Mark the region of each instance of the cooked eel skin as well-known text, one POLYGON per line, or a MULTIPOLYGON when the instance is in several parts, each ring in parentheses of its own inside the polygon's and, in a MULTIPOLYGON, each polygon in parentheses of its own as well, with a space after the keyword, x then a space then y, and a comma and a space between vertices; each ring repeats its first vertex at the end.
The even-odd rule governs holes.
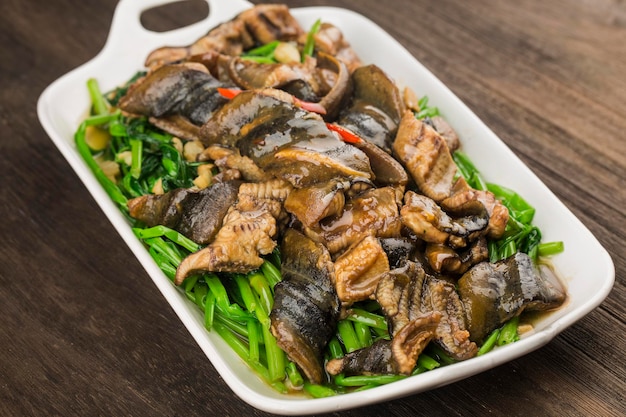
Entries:
POLYGON ((212 51, 235 56, 239 55, 244 51, 258 45, 266 44, 275 40, 290 41, 297 40, 304 32, 289 10, 287 6, 276 4, 269 4, 265 5, 258 5, 244 11, 230 21, 223 23, 212 29, 204 36, 196 40, 193 44, 182 47, 161 47, 151 52, 145 62, 146 67, 155 69, 165 64, 188 59, 190 56, 202 54, 212 51))
POLYGON ((464 306, 466 319, 472 340, 480 342, 493 330, 511 318, 520 314, 524 311, 541 311, 556 308, 565 302, 566 295, 561 283, 551 270, 545 266, 535 266, 532 260, 527 254, 517 253, 510 257, 495 263, 483 262, 476 265, 463 275, 458 282, 458 289, 461 300, 464 306))
POLYGON ((340 112, 338 123, 352 131, 363 139, 372 143, 390 153, 393 141, 404 110, 404 102, 395 82, 390 78, 376 65, 361 66, 352 73, 353 91, 352 99, 348 107, 340 112))
POLYGON ((192 191, 188 189, 177 189, 161 195, 150 194, 134 198, 128 201, 129 212, 130 216, 145 223, 148 227, 163 225, 175 229, 195 242, 202 245, 210 243, 214 238, 222 224, 223 219, 230 208, 236 202, 239 188, 241 183, 236 180, 222 183, 215 183, 208 187, 199 191, 192 191))
POLYGON ((321 245, 314 242, 294 229, 288 229, 281 244, 281 254, 282 258, 281 271, 284 280, 275 285, 275 300, 270 316, 272 333, 276 338, 278 344, 297 365, 312 383, 319 384, 324 381, 323 358, 323 351, 330 339, 335 333, 340 311, 340 302, 334 287, 334 266, 327 250, 321 245))
POLYGON ((200 272, 225 272, 248 273, 260 267, 264 261, 259 255, 266 255, 272 252, 277 243, 273 240, 277 230, 276 220, 268 210, 241 211, 233 207, 224 218, 223 223, 214 240, 206 247, 184 258, 177 268, 174 283, 179 286, 189 274, 200 272))
POLYGON ((346 376, 357 375, 374 375, 397 374, 410 375, 416 365, 418 357, 435 335, 435 330, 440 320, 441 314, 437 312, 432 312, 415 318, 402 327, 391 340, 379 339, 370 346, 348 353, 342 358, 332 359, 327 362, 326 369, 332 376, 343 372, 346 376))

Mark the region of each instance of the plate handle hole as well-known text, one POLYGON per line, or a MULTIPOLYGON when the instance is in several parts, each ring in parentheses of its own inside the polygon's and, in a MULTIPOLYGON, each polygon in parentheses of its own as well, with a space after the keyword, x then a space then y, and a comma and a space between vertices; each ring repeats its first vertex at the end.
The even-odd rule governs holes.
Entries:
POLYGON ((206 0, 181 0, 150 8, 143 11, 140 16, 140 22, 145 29, 155 32, 166 32, 185 27, 203 20, 209 15, 210 9, 206 0))

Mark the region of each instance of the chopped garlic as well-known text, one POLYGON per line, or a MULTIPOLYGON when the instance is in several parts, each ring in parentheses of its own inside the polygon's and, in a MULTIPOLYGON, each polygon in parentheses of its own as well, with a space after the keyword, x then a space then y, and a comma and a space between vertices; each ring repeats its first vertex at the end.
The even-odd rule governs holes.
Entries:
POLYGON ((197 188, 202 189, 207 188, 212 183, 213 177, 212 169, 214 164, 202 164, 204 165, 199 165, 197 170, 199 175, 192 181, 197 188))
POLYGON ((301 58, 300 53, 294 43, 286 42, 280 42, 277 46, 274 51, 274 57, 278 62, 283 63, 287 63, 300 62, 301 58))
POLYGON ((419 100, 416 94, 411 88, 407 87, 405 87, 403 93, 403 99, 405 104, 407 108, 415 112, 419 112, 420 110, 419 104, 419 100))
POLYGON ((189 141, 184 144, 183 155, 186 161, 192 162, 196 161, 197 157, 204 149, 204 145, 198 140, 189 141))
POLYGON ((87 126, 85 132, 85 141, 91 150, 96 151, 101 151, 105 149, 108 145, 111 136, 107 131, 100 128, 96 126, 87 126))
POLYGON ((203 189, 208 187, 211 183, 211 179, 206 176, 197 176, 193 181, 194 185, 199 189, 203 189))
POLYGON ((529 323, 524 323, 526 324, 520 324, 518 327, 518 333, 521 335, 530 332, 534 330, 534 326, 533 325, 529 323))
POLYGON ((127 166, 131 166, 132 162, 132 152, 128 150, 129 151, 124 151, 117 154, 115 160, 119 163, 123 163, 127 166))
POLYGON ((151 191, 152 191, 153 194, 160 195, 164 194, 164 191, 162 182, 162 178, 159 178, 154 184, 151 191))
POLYGON ((110 180, 114 182, 116 181, 116 177, 120 175, 120 169, 119 164, 114 161, 108 160, 97 160, 98 165, 99 165, 103 172, 110 180))
POLYGON ((183 154, 183 143, 180 138, 177 137, 173 137, 171 141, 171 143, 177 151, 181 154, 183 154))

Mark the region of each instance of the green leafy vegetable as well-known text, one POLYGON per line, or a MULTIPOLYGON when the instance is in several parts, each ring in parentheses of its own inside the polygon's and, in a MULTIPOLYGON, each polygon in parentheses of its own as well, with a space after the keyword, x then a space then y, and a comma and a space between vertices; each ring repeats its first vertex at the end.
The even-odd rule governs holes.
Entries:
POLYGON ((319 19, 314 22, 314 23, 307 34, 306 41, 302 53, 302 62, 305 62, 307 56, 312 56, 314 52, 315 44, 315 35, 319 32, 321 25, 321 20, 319 19))
POLYGON ((428 117, 432 118, 440 114, 438 107, 428 105, 429 100, 428 96, 423 96, 418 102, 419 111, 415 114, 416 118, 421 119, 428 117))
MULTIPOLYGON (((462 175, 471 187, 480 190, 487 190, 493 193, 509 211, 509 217, 503 237, 496 241, 492 240, 488 242, 491 263, 506 258, 518 252, 526 253, 536 261, 538 256, 542 237, 540 229, 532 223, 535 213, 535 209, 517 193, 505 187, 495 184, 485 182, 477 169, 466 155, 457 150, 453 155, 453 159, 462 175)), ((543 246, 543 256, 556 254, 563 251, 563 242, 553 242, 543 246)))

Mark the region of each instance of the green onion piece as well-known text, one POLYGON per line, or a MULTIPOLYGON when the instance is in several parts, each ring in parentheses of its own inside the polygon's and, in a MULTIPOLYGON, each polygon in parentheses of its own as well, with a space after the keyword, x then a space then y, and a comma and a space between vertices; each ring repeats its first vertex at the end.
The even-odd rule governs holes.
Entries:
POLYGON ((305 391, 315 398, 321 398, 334 396, 338 394, 337 392, 332 389, 328 387, 323 385, 313 384, 307 381, 305 381, 303 386, 305 391))
POLYGON ((232 332, 236 334, 245 338, 248 338, 248 332, 247 321, 245 322, 238 321, 227 316, 219 307, 220 306, 216 304, 215 322, 219 322, 226 327, 232 332))
POLYGON ((237 273, 234 277, 239 290, 243 301, 246 308, 249 312, 256 312, 257 308, 257 299, 253 293, 248 280, 247 277, 237 273))
POLYGON ((366 347, 372 345, 372 336, 371 332, 370 327, 362 323, 358 322, 353 322, 354 329, 360 345, 362 347, 366 347))
POLYGON ((187 298, 194 302, 196 302, 196 296, 195 298, 194 288, 200 277, 199 275, 192 275, 194 276, 189 276, 182 284, 183 287, 187 298))
POLYGON ((169 259, 157 251, 153 247, 149 247, 149 253, 157 265, 172 282, 175 278, 176 271, 176 267, 172 265, 169 259))
POLYGON ((278 245, 267 258, 272 262, 272 266, 276 267, 279 272, 281 267, 281 262, 280 251, 278 247, 278 245))
POLYGON ((477 356, 480 356, 491 351, 495 346, 497 341, 500 334, 500 330, 499 328, 492 331, 478 351, 477 356))
POLYGON ((168 259, 171 264, 176 267, 179 265, 182 260, 180 253, 172 246, 167 244, 163 239, 159 237, 152 238, 146 239, 145 238, 144 242, 167 259, 168 259))
POLYGON ((452 155, 454 161, 463 177, 472 188, 479 190, 487 190, 488 186, 483 179, 478 170, 470 160, 468 156, 462 152, 456 150, 452 155))
POLYGON ((358 387, 354 389, 354 392, 357 392, 366 390, 374 388, 380 386, 379 384, 371 383, 369 384, 358 387))
POLYGON ((497 340, 497 345, 501 346, 512 343, 519 340, 518 329, 519 320, 519 316, 516 316, 507 321, 501 329, 500 334, 497 340))
POLYGON ((213 327, 223 340, 259 375, 265 380, 269 382, 269 377, 268 370, 258 362, 249 359, 248 352, 248 348, 243 340, 242 340, 219 320, 215 320, 213 327))
POLYGON ((427 370, 432 370, 436 368, 441 366, 441 364, 436 360, 427 354, 426 353, 422 353, 418 356, 417 365, 417 366, 423 368, 427 370))
POLYGON ((387 330, 387 323, 385 318, 381 315, 376 314, 362 309, 356 308, 352 308, 347 318, 349 320, 367 325, 368 326, 383 330, 387 330))
POLYGON ((216 299, 216 308, 231 319, 248 319, 253 316, 249 313, 245 312, 238 304, 231 304, 228 294, 224 286, 218 277, 214 274, 205 274, 205 280, 216 299))
POLYGON ((339 341, 335 335, 334 337, 332 337, 328 344, 328 349, 330 353, 331 358, 334 359, 342 358, 344 356, 344 352, 340 342, 339 341))
POLYGON ((497 184, 487 183, 488 190, 493 193, 496 198, 503 200, 511 201, 517 193, 510 189, 506 187, 497 184))
POLYGON ((407 377, 404 375, 362 375, 350 376, 346 377, 342 375, 337 375, 334 379, 335 384, 348 387, 361 386, 373 384, 382 385, 401 380, 407 377))
POLYGON ((99 85, 96 79, 90 78, 87 82, 87 86, 89 93, 93 105, 94 115, 104 115, 109 113, 109 108, 107 103, 100 90, 99 85))
POLYGON ((206 328, 210 330, 213 325, 215 314, 215 297, 213 293, 209 291, 205 298, 204 313, 204 324, 206 328))
POLYGON ((414 370, 411 372, 411 376, 417 375, 425 372, 429 370, 428 369, 424 367, 420 366, 416 366, 414 370))
POLYGON ((295 363, 291 361, 290 360, 287 364, 286 370, 288 378, 291 383, 294 387, 299 387, 303 385, 304 384, 304 380, 295 363))
POLYGON ((439 109, 434 106, 428 106, 428 102, 429 100, 428 96, 424 96, 419 99, 418 103, 419 111, 414 115, 418 119, 422 119, 426 117, 434 117, 439 115, 439 109))
POLYGON ((549 256, 561 253, 564 251, 564 243, 561 241, 550 242, 542 243, 538 245, 538 256, 549 256))
POLYGON ((338 333, 341 340, 345 348, 346 352, 350 353, 351 352, 361 348, 362 347, 355 332, 354 328, 352 324, 349 320, 344 320, 338 321, 338 333))
POLYGON ((208 292, 208 287, 203 281, 199 281, 194 287, 193 291, 195 296, 195 301, 198 306, 200 309, 204 309, 204 306, 206 301, 206 297, 209 291, 208 292))
MULTIPOLYGON (((503 201, 503 202, 513 213, 521 213, 526 212, 534 214, 535 209, 517 193, 510 189, 500 185, 489 183, 487 185, 487 189, 494 194, 495 197, 503 201)), ((525 224, 529 224, 532 219, 532 215, 529 221, 525 222, 517 218, 517 220, 525 224)), ((528 217, 529 213, 525 216, 528 217)))
POLYGON ((517 246, 515 242, 515 240, 510 240, 502 247, 501 247, 500 251, 501 255, 500 255, 499 259, 504 259, 509 257, 517 252, 517 246))
POLYGON ((202 247, 183 235, 179 232, 165 226, 160 225, 144 229, 134 228, 133 231, 140 239, 144 240, 153 237, 160 237, 164 236, 193 253, 201 249, 202 247))
POLYGON ((283 381, 275 381, 270 383, 270 385, 278 392, 284 394, 288 394, 289 392, 288 388, 287 387, 283 381))
POLYGON ((184 167, 185 165, 181 156, 177 149, 169 143, 163 143, 159 146, 162 153, 162 160, 161 162, 164 169, 165 169, 168 176, 178 180, 185 181, 185 171, 184 167))
POLYGON ((272 334, 268 326, 262 324, 262 333, 265 344, 265 348, 270 381, 277 381, 285 379, 285 363, 286 357, 284 352, 278 346, 275 338, 272 334))
POLYGON ((248 353, 248 347, 243 340, 239 337, 228 327, 224 324, 218 316, 216 316, 217 320, 213 323, 213 327, 224 341, 243 359, 247 361, 249 356, 248 353))
POLYGON ((268 43, 264 45, 249 50, 245 52, 240 56, 245 57, 271 57, 273 54, 276 48, 281 42, 277 40, 268 43))
POLYGON ((128 136, 127 130, 125 124, 123 123, 119 120, 114 120, 110 122, 108 126, 110 135, 116 137, 124 137, 128 136))
MULTIPOLYGON (((235 277, 240 289, 245 288, 242 292, 242 296, 249 311, 253 311, 262 327, 262 336, 264 341, 266 357, 269 374, 269 378, 271 382, 283 380, 285 376, 285 363, 286 357, 284 352, 280 348, 270 330, 271 323, 269 317, 273 300, 266 301, 265 306, 263 302, 257 305, 257 300, 254 294, 247 278, 240 275, 235 277), (252 299, 256 301, 249 301, 252 299)), ((255 285, 255 289, 266 297, 270 294, 268 285, 264 280, 265 277, 261 274, 252 273, 251 277, 254 281, 255 285)))
POLYGON ((247 60, 262 64, 274 64, 278 62, 272 57, 266 56, 242 56, 241 59, 243 60, 247 60))
POLYGON ((130 174, 135 178, 138 179, 141 174, 142 154, 143 146, 141 141, 136 139, 131 139, 129 140, 131 147, 131 152, 132 158, 130 174))
POLYGON ((261 270, 267 279, 269 283, 272 290, 276 284, 282 280, 282 276, 279 269, 271 262, 266 260, 261 266, 261 270))
POLYGON ((255 361, 259 361, 260 357, 260 348, 259 348, 261 336, 259 330, 259 323, 254 320, 249 320, 247 323, 248 333, 249 355, 249 359, 255 361))
POLYGON ((446 365, 452 364, 456 362, 453 358, 452 358, 439 346, 433 343, 430 343, 428 347, 429 351, 436 357, 441 364, 446 365))
POLYGON ((321 25, 321 19, 317 19, 307 34, 306 41, 302 53, 302 62, 305 62, 306 56, 312 56, 314 52, 315 44, 315 35, 319 32, 321 25))
POLYGON ((428 106, 429 97, 425 95, 418 100, 418 106, 420 109, 424 108, 428 106))
POLYGON ((259 299, 260 304, 266 314, 269 315, 272 309, 274 299, 268 282, 264 274, 257 272, 253 272, 248 275, 249 284, 257 295, 259 299))

